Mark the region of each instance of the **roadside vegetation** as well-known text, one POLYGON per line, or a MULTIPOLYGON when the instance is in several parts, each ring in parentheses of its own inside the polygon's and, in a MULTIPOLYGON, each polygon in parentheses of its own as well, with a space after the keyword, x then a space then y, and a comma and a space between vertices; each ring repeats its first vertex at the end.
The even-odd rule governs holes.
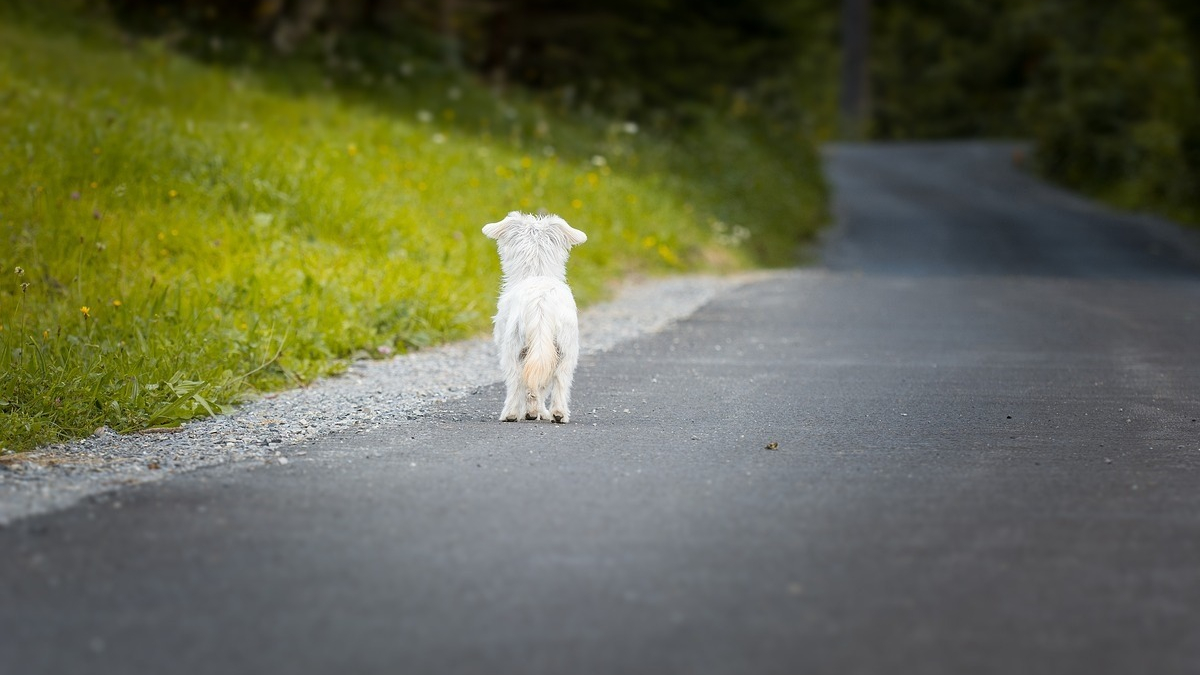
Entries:
POLYGON ((921 0, 903 3, 879 3, 873 19, 874 138, 921 139, 987 136, 1028 139, 1034 143, 1033 167, 1047 177, 1123 208, 1154 212, 1184 222, 1200 225, 1200 4, 1190 0, 954 0, 950 2, 921 0))
POLYGON ((256 393, 303 385, 342 370, 355 359, 380 358, 486 331, 500 277, 495 250, 478 229, 514 209, 557 212, 590 236, 573 254, 568 274, 582 304, 602 298, 615 282, 632 275, 791 263, 825 218, 825 194, 813 145, 821 127, 816 114, 793 126, 736 96, 696 104, 684 115, 653 116, 634 109, 608 110, 515 86, 501 88, 414 51, 380 66, 348 56, 333 68, 298 54, 255 57, 253 48, 219 58, 201 58, 166 37, 135 33, 105 12, 70 3, 44 10, 32 3, 12 3, 0 14, 0 264, 0 447, 10 452, 87 435, 102 425, 124 433, 215 414, 256 393))

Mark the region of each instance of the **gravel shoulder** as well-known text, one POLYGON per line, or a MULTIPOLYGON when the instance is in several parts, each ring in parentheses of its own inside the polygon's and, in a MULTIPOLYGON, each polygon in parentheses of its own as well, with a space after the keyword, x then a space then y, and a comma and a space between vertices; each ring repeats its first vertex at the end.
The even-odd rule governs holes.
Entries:
MULTIPOLYGON (((296 446, 335 433, 358 433, 426 416, 447 401, 459 398, 501 379, 494 348, 488 338, 480 337, 381 361, 356 362, 346 373, 303 388, 266 396, 242 406, 232 414, 194 421, 170 432, 120 435, 101 429, 92 437, 0 459, 0 526, 25 517, 68 507, 86 497, 210 466, 239 462, 287 463, 296 446)), ((611 300, 580 312, 581 338, 585 354, 604 351, 633 338, 659 330, 691 314, 718 294, 762 276, 760 272, 731 276, 688 276, 640 281, 624 285, 611 300)))

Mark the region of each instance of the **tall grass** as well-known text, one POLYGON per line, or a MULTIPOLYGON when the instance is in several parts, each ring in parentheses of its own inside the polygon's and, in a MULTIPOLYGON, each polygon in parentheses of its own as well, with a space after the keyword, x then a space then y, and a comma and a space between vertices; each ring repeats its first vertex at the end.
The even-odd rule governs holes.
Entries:
POLYGON ((342 369, 354 358, 378 358, 485 330, 500 275, 494 249, 478 228, 512 209, 556 211, 590 236, 573 254, 569 274, 582 302, 603 296, 607 282, 629 274, 746 265, 754 245, 777 254, 820 224, 825 204, 814 157, 790 167, 744 130, 712 128, 689 151, 622 123, 554 116, 532 103, 499 98, 469 82, 445 79, 387 83, 340 93, 310 86, 283 86, 268 75, 195 63, 151 42, 129 47, 101 33, 86 37, 19 24, 0 25, 0 160, 0 446, 14 451, 84 435, 102 425, 124 432, 212 414, 256 391, 299 385, 342 369))

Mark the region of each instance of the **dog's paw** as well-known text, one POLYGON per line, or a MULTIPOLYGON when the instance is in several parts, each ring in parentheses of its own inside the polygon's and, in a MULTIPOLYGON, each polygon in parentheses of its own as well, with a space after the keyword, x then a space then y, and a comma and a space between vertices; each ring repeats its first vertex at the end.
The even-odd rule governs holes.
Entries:
POLYGON ((564 424, 569 423, 569 411, 554 411, 551 413, 552 419, 555 423, 564 424))
POLYGON ((514 422, 518 421, 519 417, 518 413, 506 413, 508 412, 500 414, 499 421, 506 422, 514 422))

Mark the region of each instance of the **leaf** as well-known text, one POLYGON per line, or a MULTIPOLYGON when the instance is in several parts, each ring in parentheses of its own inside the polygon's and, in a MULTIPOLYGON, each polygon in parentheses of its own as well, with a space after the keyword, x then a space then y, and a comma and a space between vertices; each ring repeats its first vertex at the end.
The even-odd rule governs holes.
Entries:
POLYGON ((191 398, 207 411, 209 416, 215 416, 216 414, 212 407, 206 399, 198 393, 194 393, 191 398))

